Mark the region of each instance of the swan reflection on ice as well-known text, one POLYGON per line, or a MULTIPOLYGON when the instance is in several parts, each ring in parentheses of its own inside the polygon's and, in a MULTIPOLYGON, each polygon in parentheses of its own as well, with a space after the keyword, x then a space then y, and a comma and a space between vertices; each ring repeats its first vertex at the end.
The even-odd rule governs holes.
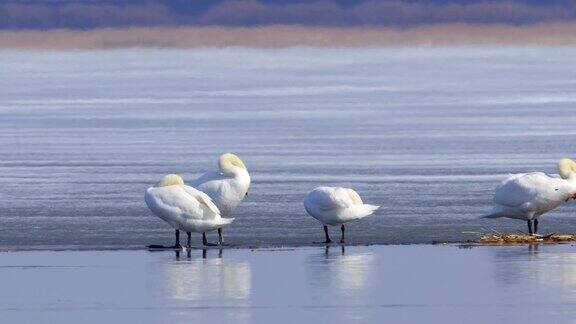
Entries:
POLYGON ((374 261, 374 256, 371 252, 347 254, 344 246, 337 248, 332 248, 328 247, 320 254, 311 255, 308 263, 310 272, 309 276, 313 285, 320 285, 331 292, 344 294, 364 289, 368 286, 370 279, 374 261))
POLYGON ((167 263, 165 270, 166 286, 167 293, 172 299, 193 301, 200 300, 224 300, 228 299, 239 300, 244 300, 250 298, 251 288, 251 270, 248 263, 240 261, 221 258, 207 258, 205 259, 195 259, 184 261, 176 261, 167 263))
POLYGON ((558 292, 563 291, 562 295, 571 302, 576 301, 576 253, 567 245, 565 251, 552 250, 545 246, 531 245, 527 247, 523 247, 495 250, 496 280, 501 283, 507 285, 531 285, 543 290, 538 293, 540 299, 545 299, 547 295, 553 300, 558 298, 558 292))

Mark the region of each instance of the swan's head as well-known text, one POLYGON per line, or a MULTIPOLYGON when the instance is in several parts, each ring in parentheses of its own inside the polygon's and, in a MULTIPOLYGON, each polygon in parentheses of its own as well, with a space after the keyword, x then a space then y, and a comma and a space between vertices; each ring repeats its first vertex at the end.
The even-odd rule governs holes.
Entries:
POLYGON ((228 173, 232 171, 233 171, 234 168, 240 168, 246 170, 247 170, 246 166, 240 158, 234 154, 230 153, 225 153, 220 156, 219 161, 219 166, 220 170, 224 173, 228 173))
POLYGON ((564 179, 568 179, 572 177, 576 174, 576 163, 572 159, 564 158, 565 159, 561 159, 558 163, 558 172, 560 176, 564 179))
POLYGON ((169 174, 165 176, 164 176, 157 186, 162 187, 174 185, 184 185, 184 181, 183 180, 179 175, 175 174, 169 174))
POLYGON ((349 197, 351 198, 352 202, 356 205, 362 205, 363 203, 363 202, 360 196, 357 192, 352 189, 347 189, 349 197))

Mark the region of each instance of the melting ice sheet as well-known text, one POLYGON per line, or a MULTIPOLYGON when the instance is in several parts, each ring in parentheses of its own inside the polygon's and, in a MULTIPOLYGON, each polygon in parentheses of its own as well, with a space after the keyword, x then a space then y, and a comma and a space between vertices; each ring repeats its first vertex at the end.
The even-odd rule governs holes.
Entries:
POLYGON ((287 250, 208 250, 204 259, 200 250, 192 250, 188 257, 184 251, 177 257, 173 251, 157 252, 131 251, 5 252, 0 259, 0 315, 3 321, 11 323, 45 322, 64 323, 140 322, 145 323, 169 323, 198 322, 220 323, 369 322, 418 323, 425 322, 460 323, 464 317, 470 323, 516 322, 521 323, 570 323, 576 314, 576 253, 572 245, 559 245, 459 248, 454 246, 413 245, 409 246, 333 247, 314 247, 287 250))
MULTIPOLYGON (((235 223, 225 230, 228 242, 241 245, 306 244, 322 238, 322 228, 303 210, 302 199, 307 192, 320 185, 353 186, 368 203, 382 205, 376 216, 348 225, 349 241, 369 243, 407 243, 473 239, 479 235, 465 232, 525 230, 525 223, 511 220, 476 220, 490 208, 494 187, 510 172, 541 171, 554 174, 557 160, 566 156, 575 157, 576 85, 571 67, 576 66, 576 48, 568 47, 425 47, 415 48, 316 49, 312 48, 269 49, 139 50, 47 52, 0 51, 0 248, 24 249, 39 248, 141 247, 147 244, 171 244, 172 234, 170 227, 151 215, 143 201, 143 191, 166 173, 179 173, 189 180, 215 167, 218 154, 233 150, 244 159, 254 179, 250 194, 237 210, 235 223)), ((540 227, 543 232, 576 232, 573 205, 568 204, 543 217, 540 227)))

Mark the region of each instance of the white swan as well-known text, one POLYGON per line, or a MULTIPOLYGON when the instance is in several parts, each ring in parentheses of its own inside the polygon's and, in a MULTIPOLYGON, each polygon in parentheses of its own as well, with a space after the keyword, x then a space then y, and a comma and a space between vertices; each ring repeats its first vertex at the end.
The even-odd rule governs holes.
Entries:
POLYGON ((538 217, 547 212, 551 211, 562 203, 571 199, 576 199, 576 162, 570 159, 561 159, 558 164, 558 171, 561 178, 552 177, 540 172, 516 174, 511 175, 496 188, 494 199, 495 207, 486 215, 481 218, 496 218, 503 217, 526 220, 528 225, 529 234, 536 234, 538 229, 538 217), (532 229, 532 220, 534 224, 534 232, 532 229))
POLYGON ((187 231, 187 244, 189 248, 191 244, 191 232, 203 233, 203 245, 212 245, 207 243, 205 232, 217 229, 229 224, 234 220, 231 218, 222 218, 217 206, 213 203, 209 196, 202 192, 192 187, 185 185, 181 177, 174 174, 166 175, 156 186, 147 189, 145 195, 145 201, 150 210, 157 216, 165 221, 175 228, 176 242, 174 247, 181 247, 179 241, 179 230, 187 231))
POLYGON ((310 215, 318 220, 323 224, 326 240, 324 243, 331 243, 328 231, 327 225, 336 225, 341 224, 342 237, 340 242, 344 244, 344 223, 356 219, 360 219, 372 214, 379 206, 364 204, 358 193, 351 189, 339 187, 318 187, 310 192, 304 199, 304 205, 306 210, 310 215))
MULTIPOLYGON (((219 158, 219 171, 212 171, 204 174, 192 182, 192 186, 205 193, 210 196, 220 211, 223 217, 229 217, 237 206, 244 198, 247 195, 251 180, 246 167, 242 160, 237 156, 231 153, 224 153, 219 158)), ((224 245, 222 231, 219 227, 218 231, 219 239, 219 244, 224 245)))

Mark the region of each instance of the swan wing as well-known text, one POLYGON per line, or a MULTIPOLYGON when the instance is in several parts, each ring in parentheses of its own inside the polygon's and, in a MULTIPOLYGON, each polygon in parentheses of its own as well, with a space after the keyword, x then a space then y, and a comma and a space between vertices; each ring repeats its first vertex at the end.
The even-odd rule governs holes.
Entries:
POLYGON ((498 186, 495 193, 494 199, 494 203, 508 207, 516 207, 526 203, 533 202, 544 196, 548 196, 555 191, 555 183, 557 179, 552 178, 545 174, 540 172, 536 172, 532 173, 517 174, 511 175, 498 186))
POLYGON ((210 196, 213 196, 221 191, 224 184, 224 179, 223 175, 219 172, 214 171, 210 171, 205 173, 195 180, 191 182, 191 186, 205 193, 210 196))
POLYGON ((211 198, 205 193, 192 187, 188 186, 184 185, 186 186, 182 186, 183 190, 187 192, 188 194, 192 196, 199 202, 201 206, 205 211, 208 210, 214 215, 212 216, 220 215, 220 212, 218 208, 213 202, 211 198))
POLYGON ((352 202, 348 194, 348 192, 345 188, 337 187, 319 187, 315 189, 308 195, 307 200, 308 202, 313 204, 319 209, 324 211, 331 210, 338 208, 347 208, 351 206, 352 202))
POLYGON ((168 218, 174 218, 198 220, 202 220, 210 216, 214 213, 207 213, 206 209, 202 207, 200 200, 183 188, 188 186, 174 185, 173 186, 161 187, 150 189, 146 201, 150 208, 154 211, 159 213, 168 218))

